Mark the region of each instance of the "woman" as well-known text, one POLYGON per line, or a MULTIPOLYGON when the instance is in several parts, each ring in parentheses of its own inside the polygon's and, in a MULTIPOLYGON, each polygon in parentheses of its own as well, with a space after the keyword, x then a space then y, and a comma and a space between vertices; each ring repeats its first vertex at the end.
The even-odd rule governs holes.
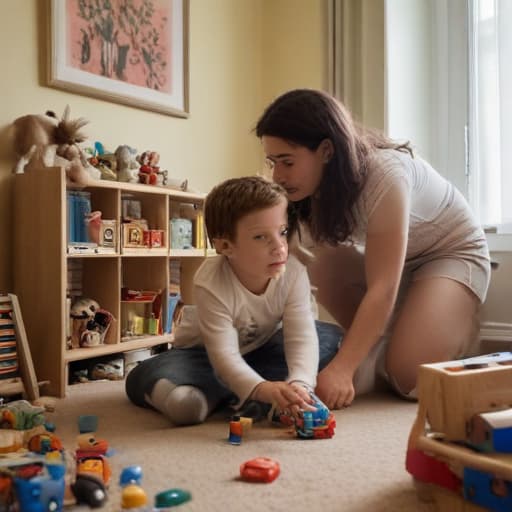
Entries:
POLYGON ((401 396, 414 398, 418 365, 457 358, 468 353, 477 334, 479 305, 485 300, 490 274, 489 254, 484 233, 473 217, 468 204, 460 193, 426 162, 414 154, 409 143, 398 143, 382 135, 356 126, 346 108, 328 94, 313 90, 295 90, 283 94, 267 107, 256 126, 256 134, 261 140, 275 180, 285 188, 293 208, 290 217, 291 230, 297 227, 301 243, 316 255, 309 267, 312 284, 318 287, 318 300, 340 325, 347 330, 335 358, 319 373, 316 392, 328 407, 336 409, 349 405, 354 399, 354 377, 361 364, 372 357, 382 360, 382 372, 401 396))

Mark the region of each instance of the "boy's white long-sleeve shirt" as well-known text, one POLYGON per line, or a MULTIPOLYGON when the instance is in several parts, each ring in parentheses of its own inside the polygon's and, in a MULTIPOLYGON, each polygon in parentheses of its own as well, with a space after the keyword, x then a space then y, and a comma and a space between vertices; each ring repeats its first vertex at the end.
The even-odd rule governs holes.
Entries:
POLYGON ((262 346, 282 324, 283 329, 285 353, 289 372, 286 381, 301 381, 314 389, 318 370, 319 353, 318 340, 312 311, 310 285, 306 269, 294 256, 290 255, 284 273, 277 279, 272 279, 263 295, 255 295, 244 287, 233 272, 226 258, 219 255, 205 260, 194 276, 195 306, 186 306, 181 320, 176 329, 174 346, 187 348, 201 343, 205 346, 211 363, 219 379, 240 398, 239 406, 250 396, 256 386, 265 380, 245 362, 242 356, 262 346))

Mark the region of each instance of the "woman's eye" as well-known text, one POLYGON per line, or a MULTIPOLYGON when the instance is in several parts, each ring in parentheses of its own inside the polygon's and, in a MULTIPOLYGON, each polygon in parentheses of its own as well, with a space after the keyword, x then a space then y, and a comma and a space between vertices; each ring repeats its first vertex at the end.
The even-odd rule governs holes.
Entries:
POLYGON ((287 236, 289 231, 287 227, 286 229, 282 230, 281 235, 281 236, 285 237, 287 236))

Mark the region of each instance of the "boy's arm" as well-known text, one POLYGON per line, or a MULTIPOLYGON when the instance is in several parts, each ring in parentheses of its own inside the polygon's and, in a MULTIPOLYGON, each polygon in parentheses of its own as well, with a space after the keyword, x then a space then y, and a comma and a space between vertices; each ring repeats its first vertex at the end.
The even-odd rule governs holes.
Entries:
POLYGON ((283 315, 283 328, 285 355, 289 370, 288 382, 303 382, 314 390, 316 383, 316 376, 318 372, 319 354, 319 342, 312 310, 310 297, 311 291, 310 283, 306 270, 301 264, 297 263, 298 269, 296 278, 291 284, 283 315))
POLYGON ((211 364, 218 378, 241 399, 237 406, 243 404, 250 396, 256 386, 265 380, 246 363, 240 352, 239 346, 238 333, 233 325, 233 319, 227 307, 213 294, 198 286, 195 290, 195 301, 197 305, 198 319, 203 340, 211 364))

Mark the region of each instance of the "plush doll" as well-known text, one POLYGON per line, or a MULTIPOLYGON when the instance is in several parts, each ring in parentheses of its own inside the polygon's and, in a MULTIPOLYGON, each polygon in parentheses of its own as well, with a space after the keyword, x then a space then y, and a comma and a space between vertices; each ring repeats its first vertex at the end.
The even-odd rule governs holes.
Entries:
POLYGON ((28 115, 17 118, 12 124, 13 142, 14 150, 18 159, 14 169, 15 174, 43 167, 61 166, 65 168, 68 181, 78 185, 85 185, 92 179, 97 179, 96 170, 88 164, 87 160, 78 145, 85 140, 85 136, 80 130, 88 121, 82 118, 70 120, 70 108, 66 106, 61 120, 57 119, 54 113, 49 111, 44 115, 28 115))

